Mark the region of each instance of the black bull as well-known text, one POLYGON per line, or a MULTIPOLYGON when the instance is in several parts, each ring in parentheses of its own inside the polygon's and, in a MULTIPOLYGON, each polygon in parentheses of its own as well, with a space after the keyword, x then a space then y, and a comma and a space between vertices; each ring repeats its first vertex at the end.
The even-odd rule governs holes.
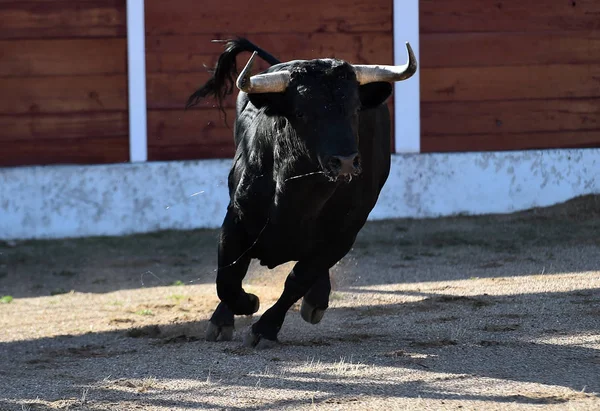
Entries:
POLYGON ((210 80, 189 98, 187 108, 207 96, 215 96, 222 110, 223 99, 233 91, 237 54, 247 51, 254 53, 235 83, 240 90, 237 100, 234 133, 236 152, 228 180, 230 200, 222 226, 218 247, 217 292, 220 302, 211 318, 206 334, 206 340, 229 340, 233 337, 234 315, 251 315, 259 309, 259 298, 244 291, 242 283, 252 258, 271 268, 292 260, 297 262, 286 280, 282 296, 253 325, 244 339, 245 345, 263 347, 273 345, 290 307, 302 297, 301 317, 309 323, 319 323, 328 305, 331 288, 329 269, 347 254, 376 203, 390 171, 390 113, 385 103, 392 91, 392 83, 410 78, 416 70, 416 60, 407 42, 409 62, 402 66, 361 66, 334 59, 298 60, 283 63, 247 40, 241 38, 227 43, 210 80), (272 65, 261 75, 251 76, 252 62, 257 55, 272 65))

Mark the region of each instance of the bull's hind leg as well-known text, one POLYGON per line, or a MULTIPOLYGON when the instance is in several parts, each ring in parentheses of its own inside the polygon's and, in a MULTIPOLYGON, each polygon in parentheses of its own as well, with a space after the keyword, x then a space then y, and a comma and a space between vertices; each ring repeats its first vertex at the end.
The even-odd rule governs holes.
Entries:
POLYGON ((320 275, 314 284, 304 296, 303 299, 300 311, 301 317, 307 322, 313 324, 319 323, 322 319, 328 306, 331 289, 331 284, 329 274, 329 270, 327 270, 326 275, 320 275))
POLYGON ((245 232, 237 220, 234 213, 228 211, 222 227, 218 250, 217 291, 218 296, 221 301, 212 316, 206 331, 206 340, 215 341, 220 337, 221 340, 231 340, 233 336, 234 320, 234 315, 250 315, 259 310, 259 300, 257 296, 245 292, 242 287, 242 282, 247 272, 251 259, 249 252, 249 244, 245 232))
POLYGON ((277 336, 283 324, 286 314, 291 307, 311 289, 317 280, 324 277, 328 278, 329 268, 318 268, 303 262, 298 262, 288 276, 286 280, 283 292, 277 302, 264 313, 261 317, 251 328, 249 332, 244 339, 244 345, 259 348, 267 348, 274 345, 277 341, 277 336))

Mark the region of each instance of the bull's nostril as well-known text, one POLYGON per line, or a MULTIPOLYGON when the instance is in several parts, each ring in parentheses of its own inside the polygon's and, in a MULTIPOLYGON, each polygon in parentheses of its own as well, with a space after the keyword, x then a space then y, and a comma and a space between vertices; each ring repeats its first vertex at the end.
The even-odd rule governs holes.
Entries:
POLYGON ((330 169, 334 170, 338 170, 341 168, 342 164, 342 162, 340 158, 336 157, 332 157, 328 162, 328 165, 330 169))
POLYGON ((355 173, 359 166, 360 160, 357 153, 355 153, 348 156, 332 156, 328 162, 328 166, 330 170, 338 175, 349 175, 355 173))

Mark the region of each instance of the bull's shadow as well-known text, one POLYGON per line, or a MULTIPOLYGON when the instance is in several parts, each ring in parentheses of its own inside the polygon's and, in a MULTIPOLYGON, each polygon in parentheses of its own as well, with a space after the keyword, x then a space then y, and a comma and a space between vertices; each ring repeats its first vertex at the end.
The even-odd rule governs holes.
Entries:
POLYGON ((105 293, 119 290, 182 284, 201 284, 214 282, 217 259, 217 230, 193 230, 189 231, 163 231, 154 233, 116 237, 93 237, 76 239, 25 241, 14 244, 0 243, 0 295, 10 295, 15 298, 45 296, 63 293, 72 290, 80 292, 105 293))
MULTIPOLYGON (((281 334, 282 345, 272 350, 257 351, 241 347, 240 334, 231 342, 208 343, 199 339, 206 321, 128 331, 110 332, 0 343, 0 376, 11 383, 0 388, 0 403, 7 409, 19 409, 21 401, 58 401, 65 398, 79 398, 83 389, 90 387, 88 409, 98 409, 110 402, 135 400, 137 404, 183 408, 217 407, 217 396, 233 392, 250 394, 263 389, 280 390, 284 393, 314 391, 318 402, 334 399, 357 398, 361 395, 405 399, 471 400, 529 404, 562 403, 588 395, 576 392, 599 393, 597 339, 599 331, 600 288, 581 291, 508 295, 481 295, 463 298, 436 293, 423 293, 424 300, 408 303, 331 309, 321 326, 313 327, 301 321, 297 312, 290 312, 281 334), (532 383, 573 389, 565 396, 543 395, 521 388, 508 388, 508 395, 489 394, 480 385, 469 383, 474 376, 490 379, 490 384, 532 383), (160 390, 126 390, 148 377, 156 378, 157 384, 166 383, 160 390), (167 384, 172 380, 195 381, 194 387, 181 389, 167 384), (413 369, 421 373, 414 378, 413 369)), ((258 408, 272 410, 285 405, 304 404, 306 400, 283 394, 258 408)))

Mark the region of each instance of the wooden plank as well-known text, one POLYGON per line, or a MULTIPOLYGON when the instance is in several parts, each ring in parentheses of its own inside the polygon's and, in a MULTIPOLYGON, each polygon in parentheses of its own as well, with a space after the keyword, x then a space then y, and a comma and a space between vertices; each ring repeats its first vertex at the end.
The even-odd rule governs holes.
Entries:
POLYGON ((126 33, 126 13, 125 0, 68 1, 59 0, 59 1, 3 1, 0 10, 0 19, 3 23, 0 27, 0 39, 30 38, 71 37, 123 37, 126 33))
POLYGON ((37 113, 75 112, 94 111, 118 111, 127 110, 127 80, 126 75, 104 75, 100 76, 75 76, 16 78, 0 78, 0 88, 5 96, 11 97, 0 99, 0 114, 37 113))
POLYGON ((0 41, 0 55, 2 55, 2 64, 0 64, 0 76, 26 77, 31 76, 71 75, 110 74, 125 74, 127 59, 127 43, 125 38, 109 38, 99 39, 90 39, 10 40, 0 41))
POLYGON ((276 3, 242 2, 233 0, 202 2, 201 7, 196 0, 173 0, 168 2, 160 0, 148 0, 145 5, 146 13, 146 30, 149 35, 168 34, 220 34, 233 35, 241 33, 324 32, 351 32, 392 31, 392 0, 333 0, 326 2, 315 0, 304 1, 290 0, 281 0, 276 3))
POLYGON ((178 161, 202 159, 229 159, 233 157, 235 153, 234 148, 229 145, 225 144, 221 146, 214 145, 210 146, 197 145, 181 146, 172 145, 168 146, 148 146, 148 161, 178 161))
POLYGON ((116 137, 128 134, 128 115, 127 111, 117 112, 79 113, 47 114, 0 115, 0 141, 25 141, 30 140, 41 141, 47 139, 55 140, 94 137, 116 137))
POLYGON ((111 137, 93 137, 70 139, 22 140, 12 141, 3 141, 0 153, 0 166, 8 167, 13 166, 60 164, 93 164, 125 162, 129 161, 129 143, 127 135, 111 137))
POLYGON ((148 161, 165 161, 216 158, 232 158, 235 151, 233 139, 233 124, 236 117, 233 109, 227 110, 227 122, 231 128, 228 128, 224 121, 223 115, 220 111, 212 109, 198 109, 189 111, 169 110, 149 110, 148 115, 148 161))
MULTIPOLYGON (((25 0, 26 2, 31 3, 53 3, 57 1, 58 0, 25 0)), ((78 3, 98 3, 98 0, 78 0, 78 3)), ((0 5, 11 3, 15 3, 15 0, 0 0, 0 5)))
POLYGON ((552 131, 517 133, 506 133, 463 135, 449 135, 421 136, 421 149, 422 153, 441 152, 461 152, 518 150, 568 148, 581 148, 600 147, 600 129, 596 130, 568 131, 552 131))
POLYGON ((425 102, 434 101, 472 101, 495 100, 573 98, 596 97, 600 96, 600 65, 542 65, 537 66, 477 67, 435 68, 425 68, 421 70, 421 100, 425 102))
MULTIPOLYGON (((156 109, 183 109, 189 96, 201 86, 210 78, 210 74, 206 71, 195 73, 149 73, 147 76, 147 104, 149 110, 156 109)), ((239 92, 235 88, 233 95, 228 98, 226 102, 226 107, 235 107, 235 98, 239 92)), ((208 98, 199 103, 199 107, 211 108, 215 104, 213 98, 208 98)))
POLYGON ((199 109, 190 111, 176 110, 148 110, 148 144, 153 146, 186 145, 203 145, 207 146, 214 145, 221 146, 225 144, 233 146, 233 126, 235 118, 235 109, 227 109, 227 125, 222 113, 215 109, 199 109))
POLYGON ((420 37, 420 68, 447 67, 468 67, 526 65, 567 64, 581 64, 600 63, 600 31, 580 31, 567 33, 557 31, 553 32, 481 33, 423 33, 420 37))
MULTIPOLYGON (((373 32, 360 34, 338 33, 312 33, 252 34, 248 36, 250 40, 282 61, 297 59, 309 59, 325 57, 333 57, 347 60, 352 63, 367 64, 393 64, 393 37, 391 32, 373 32)), ((212 68, 223 51, 223 44, 210 42, 215 36, 207 35, 175 35, 171 36, 148 36, 146 40, 147 66, 148 73, 161 72, 203 72, 208 67, 212 68)), ((247 61, 249 54, 244 52, 238 59, 241 65, 247 61)))
POLYGON ((475 0, 420 0, 420 29, 422 33, 486 32, 553 31, 576 30, 596 30, 600 28, 600 2, 593 0, 541 0, 515 1, 489 0, 485 1, 475 0))
POLYGON ((600 98, 593 99, 559 100, 488 101, 480 102, 456 102, 452 103, 426 102, 421 105, 422 132, 423 136, 444 135, 484 134, 505 133, 517 133, 547 131, 563 131, 592 130, 600 128, 600 98))
POLYGON ((229 129, 225 123, 223 115, 220 111, 213 109, 199 109, 190 111, 170 110, 149 110, 148 115, 148 158, 152 161, 185 160, 211 158, 231 158, 235 151, 233 139, 233 125, 235 118, 235 113, 233 109, 227 110, 227 122, 229 129))

